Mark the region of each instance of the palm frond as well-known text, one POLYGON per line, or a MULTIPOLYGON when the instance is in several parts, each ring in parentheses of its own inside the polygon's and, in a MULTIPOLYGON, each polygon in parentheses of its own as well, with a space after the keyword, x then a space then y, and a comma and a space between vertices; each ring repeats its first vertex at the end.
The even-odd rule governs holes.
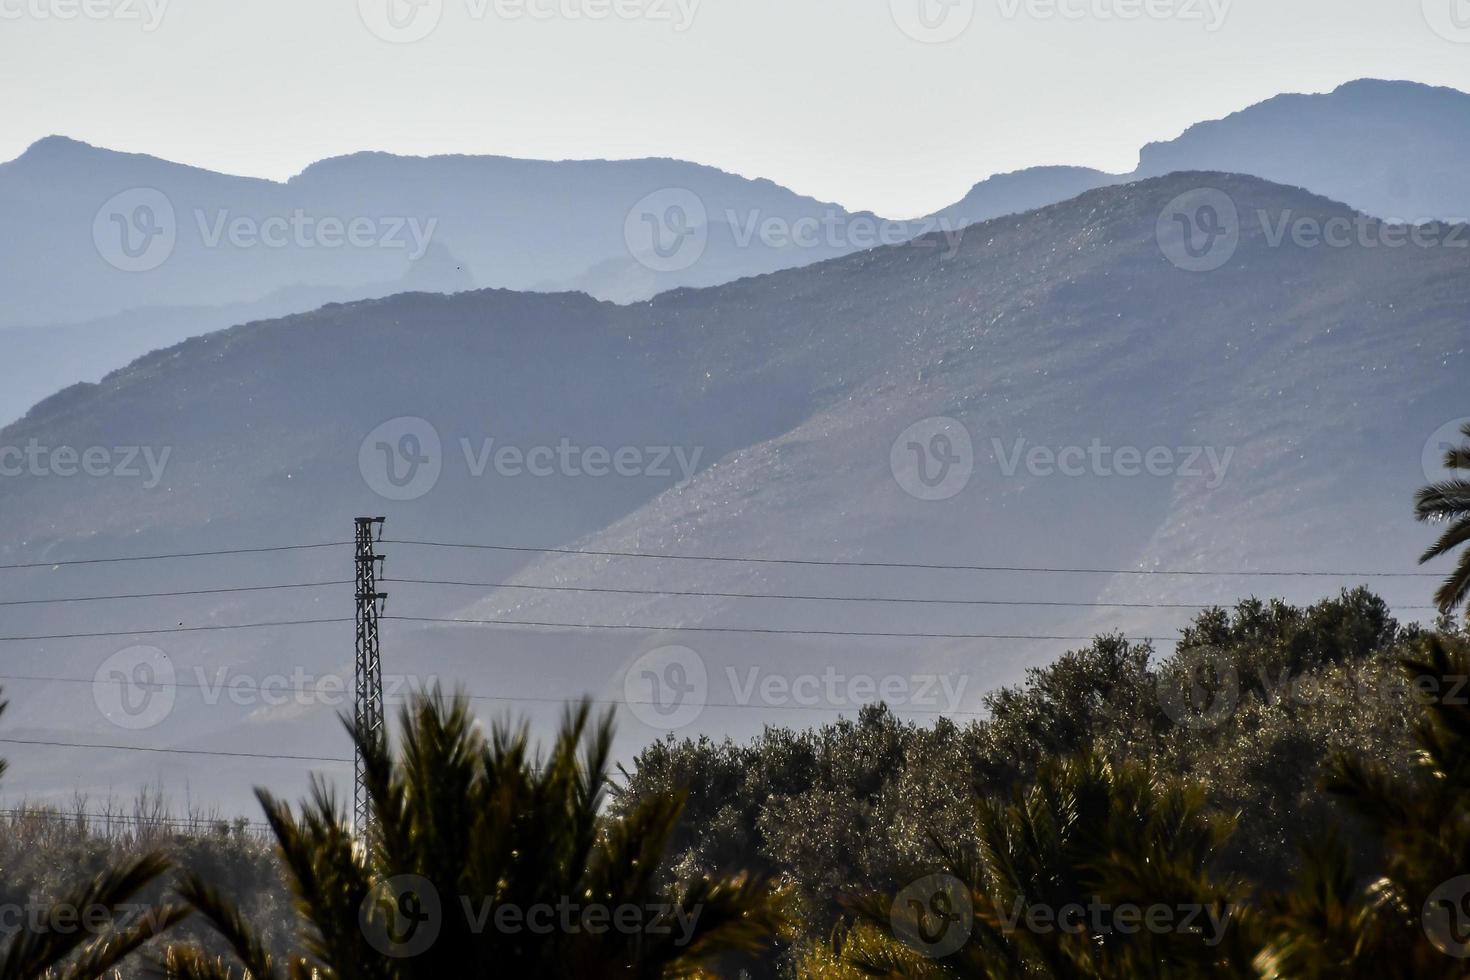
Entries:
POLYGON ((12 943, 0 964, 0 980, 28 980, 60 967, 66 959, 79 951, 87 941, 86 933, 64 924, 79 910, 99 908, 106 909, 114 916, 127 911, 124 907, 140 892, 167 872, 172 867, 167 858, 157 853, 148 853, 126 861, 97 875, 92 881, 80 887, 49 910, 40 928, 22 932, 12 943))

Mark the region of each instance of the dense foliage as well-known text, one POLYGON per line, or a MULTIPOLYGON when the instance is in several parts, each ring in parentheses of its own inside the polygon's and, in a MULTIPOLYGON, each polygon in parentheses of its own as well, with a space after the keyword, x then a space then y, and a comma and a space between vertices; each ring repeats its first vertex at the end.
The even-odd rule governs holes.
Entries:
MULTIPOLYGON (((729 952, 762 950, 782 923, 778 897, 762 877, 707 875, 666 883, 660 872, 669 833, 683 808, 680 794, 650 794, 612 817, 601 813, 613 732, 611 716, 594 725, 586 705, 569 717, 546 759, 536 759, 525 732, 499 726, 487 738, 461 698, 448 702, 435 693, 404 708, 400 752, 392 753, 383 737, 354 731, 369 789, 371 828, 360 838, 342 818, 342 807, 321 782, 298 812, 262 791, 260 796, 285 867, 302 925, 296 947, 284 956, 273 950, 224 889, 200 873, 186 873, 178 887, 183 896, 224 938, 250 977, 397 978, 505 975, 528 978, 689 976, 729 952)), ((199 947, 171 948, 163 964, 168 975, 188 980, 229 977, 232 969, 199 947)))
MULTIPOLYGON (((1204 788, 1210 810, 1234 825, 1210 852, 1210 874, 1255 890, 1288 888, 1294 882, 1301 844, 1336 825, 1350 860, 1371 867, 1382 841, 1374 829, 1354 820, 1318 787, 1333 760, 1344 754, 1391 772, 1407 772, 1416 750, 1410 730, 1420 704, 1398 664, 1428 640, 1422 630, 1400 628, 1377 597, 1361 588, 1307 608, 1248 599, 1233 610, 1206 610, 1185 630, 1175 654, 1159 659, 1150 648, 1108 636, 1030 673, 1025 683, 987 697, 988 719, 962 727, 945 720, 929 728, 898 720, 884 708, 865 708, 857 718, 802 732, 771 728, 750 744, 670 739, 643 752, 617 805, 675 786, 688 786, 690 800, 676 837, 678 865, 687 873, 754 861, 763 870, 788 877, 800 893, 804 936, 815 943, 851 921, 850 897, 894 894, 927 870, 944 866, 942 851, 982 848, 986 832, 975 811, 1058 778, 1059 759, 1109 767, 1109 773, 1204 788)), ((1444 643, 1463 648, 1464 636, 1453 630, 1440 634, 1444 643)))
MULTIPOLYGON (((986 698, 983 720, 919 727, 877 704, 818 730, 769 729, 748 744, 672 738, 645 749, 607 802, 612 717, 593 723, 588 706, 570 714, 546 758, 534 757, 524 729, 481 730, 463 700, 431 695, 405 707, 397 750, 381 735, 353 731, 369 785, 371 826, 355 834, 324 783, 297 810, 260 791, 277 861, 242 826, 182 837, 140 820, 119 836, 22 813, 0 835, 0 908, 39 908, 0 951, 0 978, 96 976, 172 929, 156 965, 178 980, 298 978, 769 976, 1117 980, 1182 978, 1463 977, 1470 954, 1470 636, 1450 618, 1470 590, 1470 548, 1435 597, 1443 615, 1433 631, 1398 625, 1382 600, 1362 587, 1306 607, 1254 599, 1199 613, 1167 657, 1118 636, 1103 636, 986 698), (104 920, 87 934, 59 927, 66 908, 102 907, 104 920), (92 871, 91 881, 67 896, 56 869, 92 871), (177 902, 158 894, 172 866, 177 902), (536 909, 557 915, 545 929, 532 926, 536 909), (149 914, 129 920, 121 913, 130 900, 149 914)), ((1426 561, 1470 544, 1470 484, 1456 478, 1420 492, 1417 516, 1449 525, 1426 561)), ((1469 445, 1447 454, 1450 469, 1470 469, 1469 445)))

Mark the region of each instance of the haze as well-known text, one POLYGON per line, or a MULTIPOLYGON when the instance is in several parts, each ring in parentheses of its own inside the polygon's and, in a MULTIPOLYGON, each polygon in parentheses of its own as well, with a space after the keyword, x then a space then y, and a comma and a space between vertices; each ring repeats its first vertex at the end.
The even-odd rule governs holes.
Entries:
MULTIPOLYGON (((430 0, 420 9, 398 0, 401 24, 438 16, 436 28, 413 43, 389 43, 368 30, 367 21, 387 23, 386 0, 228 3, 218 0, 0 0, 0 83, 9 94, 0 159, 12 159, 36 139, 53 133, 231 173, 285 179, 316 159, 369 148, 407 154, 488 153, 541 159, 670 156, 770 179, 804 194, 897 218, 927 213, 953 202, 984 176, 1034 165, 1068 163, 1123 173, 1134 168, 1139 147, 1283 92, 1323 92, 1355 77, 1404 78, 1470 90, 1470 51, 1450 17, 1450 0, 1395 4, 1357 0, 1154 0, 1131 20, 1129 0, 979 0, 963 33, 944 43, 920 43, 896 26, 917 12, 884 0, 628 0, 601 8, 567 0, 430 0)), ((959 0, 947 24, 963 25, 971 0, 959 0)))

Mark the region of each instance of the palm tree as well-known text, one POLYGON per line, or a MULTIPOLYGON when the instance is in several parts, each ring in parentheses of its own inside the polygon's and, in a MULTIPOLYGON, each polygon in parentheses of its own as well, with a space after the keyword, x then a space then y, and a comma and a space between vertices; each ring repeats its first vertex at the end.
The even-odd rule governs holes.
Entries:
MULTIPOLYGON (((1090 751, 1079 757, 1045 762, 1032 783, 1009 801, 983 800, 978 803, 978 851, 936 840, 937 869, 952 885, 942 902, 882 897, 857 901, 858 924, 836 938, 846 960, 870 975, 898 977, 1053 978, 1231 977, 1244 975, 1253 948, 1235 918, 1236 886, 1212 877, 1209 868, 1234 829, 1234 819, 1209 809, 1201 787, 1159 778, 1140 764, 1116 764, 1090 751), (1169 928, 1140 928, 1127 910, 1166 910, 1169 928), (959 929, 956 942, 925 948, 925 942, 938 936, 941 913, 959 929)), ((845 975, 818 956, 816 975, 845 975)))
MULTIPOLYGON (((437 691, 406 706, 401 716, 402 744, 395 759, 383 738, 353 733, 364 759, 375 831, 367 843, 354 838, 331 791, 318 781, 299 815, 264 791, 257 791, 271 825, 303 923, 300 948, 283 962, 274 959, 225 896, 197 877, 183 876, 180 893, 223 936, 253 980, 283 977, 370 978, 377 980, 475 976, 648 978, 697 975, 701 966, 724 954, 761 949, 781 925, 777 895, 765 880, 739 876, 666 883, 661 865, 683 803, 677 796, 653 796, 615 819, 601 814, 612 741, 611 714, 593 724, 587 704, 569 714, 546 760, 533 759, 526 730, 497 725, 486 739, 461 697, 447 702, 437 691)), ((173 977, 204 980, 230 976, 228 968, 196 948, 172 950, 164 968, 173 977)))
MULTIPOLYGON (((1416 493, 1416 517, 1420 522, 1450 523, 1442 535, 1420 558, 1421 565, 1470 541, 1470 480, 1461 477, 1425 486, 1416 493)), ((1461 553, 1458 565, 1436 592, 1435 599, 1442 613, 1448 615, 1470 596, 1470 548, 1461 553)), ((1443 464, 1453 471, 1470 471, 1470 443, 1447 449, 1443 464)), ((1470 440, 1470 421, 1461 428, 1463 435, 1470 440)))
POLYGON ((143 945, 183 920, 190 912, 184 905, 166 905, 129 915, 137 909, 136 896, 170 870, 171 862, 156 853, 128 859, 50 905, 38 925, 28 925, 0 955, 0 980, 90 980, 108 973, 143 945), (77 927, 83 910, 104 910, 107 923, 102 932, 77 927))
POLYGON ((1398 976, 1462 978, 1470 948, 1466 910, 1470 903, 1470 711, 1465 680, 1470 674, 1470 650, 1453 648, 1446 638, 1434 635, 1425 641, 1422 655, 1404 660, 1403 669, 1423 699, 1423 709, 1412 730, 1415 750, 1412 768, 1404 773, 1345 754, 1333 760, 1326 771, 1323 787, 1351 808, 1376 834, 1382 845, 1382 873, 1362 889, 1354 889, 1345 849, 1330 839, 1308 863, 1302 883, 1276 915, 1278 937, 1261 958, 1264 977, 1373 977, 1398 976))
MULTIPOLYGON (((138 896, 170 870, 172 864, 161 854, 150 852, 123 862, 79 886, 36 916, 25 915, 25 924, 0 953, 0 980, 90 980, 116 968, 123 960, 158 935, 173 927, 190 913, 186 906, 171 904, 148 908, 137 901, 138 896)), ((0 759, 0 776, 8 766, 0 759)), ((8 705, 0 700, 0 714, 8 705)))

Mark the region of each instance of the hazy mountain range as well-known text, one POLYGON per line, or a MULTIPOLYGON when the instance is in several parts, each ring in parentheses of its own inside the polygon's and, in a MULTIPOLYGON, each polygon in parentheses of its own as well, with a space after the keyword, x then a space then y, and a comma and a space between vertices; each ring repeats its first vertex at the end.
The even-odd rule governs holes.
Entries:
MULTIPOLYGON (((1355 580, 996 572, 656 560, 396 544, 394 540, 702 556, 1123 570, 1410 569, 1427 535, 1408 516, 1432 433, 1465 412, 1468 229, 1430 226, 1418 246, 1320 195, 1246 176, 1189 171, 1087 191, 1062 203, 973 225, 957 242, 940 236, 624 306, 568 292, 409 293, 240 326, 189 340, 50 398, 0 434, 0 446, 34 446, 50 472, 0 480, 0 564, 346 540, 353 515, 388 514, 388 611, 387 672, 457 680, 487 713, 513 709, 544 721, 581 693, 617 701, 640 654, 671 643, 693 648, 708 672, 710 706, 682 732, 750 733, 764 724, 828 721, 836 710, 749 700, 763 678, 840 668, 842 677, 946 676, 971 712, 983 691, 1078 641, 833 636, 784 630, 1076 637, 1111 628, 1167 640, 1188 613, 1176 609, 874 604, 668 595, 683 592, 1147 603, 1229 601, 1248 592, 1313 597, 1355 580), (131 446, 136 474, 56 476, 63 449, 105 449, 113 469, 131 446), (438 625, 424 617, 626 627, 600 630, 438 625), (1222 239, 1203 234, 1205 206, 1236 213, 1222 239), (1302 229, 1352 227, 1353 241, 1334 248, 1302 229)), ((219 625, 350 617, 350 584, 305 589, 7 608, 5 636, 68 637, 6 642, 8 670, 9 736, 319 755, 347 754, 331 704, 239 704, 180 688, 173 710, 144 732, 121 729, 92 708, 91 677, 128 645, 159 646, 187 679, 342 671, 351 664, 350 622, 212 632, 219 625), (195 632, 88 637, 73 634, 176 628, 195 632)), ((350 552, 337 548, 5 572, 12 594, 37 598, 310 583, 350 579, 350 552)), ((203 798, 241 804, 251 781, 300 788, 308 762, 172 758, 35 749, 6 776, 11 794, 131 788, 167 771, 203 798)), ((1374 580, 1398 606, 1427 603, 1429 579, 1374 580)), ((624 711, 624 752, 660 733, 624 711)))
POLYGON ((235 323, 305 311, 327 301, 377 297, 411 288, 440 292, 486 287, 547 291, 575 290, 620 303, 637 302, 676 287, 708 286, 831 258, 942 228, 953 228, 1066 200, 1088 189, 1192 168, 1244 173, 1307 189, 1377 216, 1414 221, 1470 215, 1470 181, 1459 164, 1470 140, 1470 95, 1412 83, 1363 80, 1324 95, 1283 95, 1143 149, 1138 170, 1121 176, 1078 167, 1044 167, 988 178, 952 207, 914 221, 892 221, 800 195, 772 183, 673 160, 549 162, 466 156, 415 158, 366 153, 321 161, 285 183, 234 177, 51 136, 0 168, 0 296, 0 327, 28 329, 5 337, 11 352, 0 371, 0 421, 16 418, 38 399, 77 380, 94 380, 149 350, 235 323))

